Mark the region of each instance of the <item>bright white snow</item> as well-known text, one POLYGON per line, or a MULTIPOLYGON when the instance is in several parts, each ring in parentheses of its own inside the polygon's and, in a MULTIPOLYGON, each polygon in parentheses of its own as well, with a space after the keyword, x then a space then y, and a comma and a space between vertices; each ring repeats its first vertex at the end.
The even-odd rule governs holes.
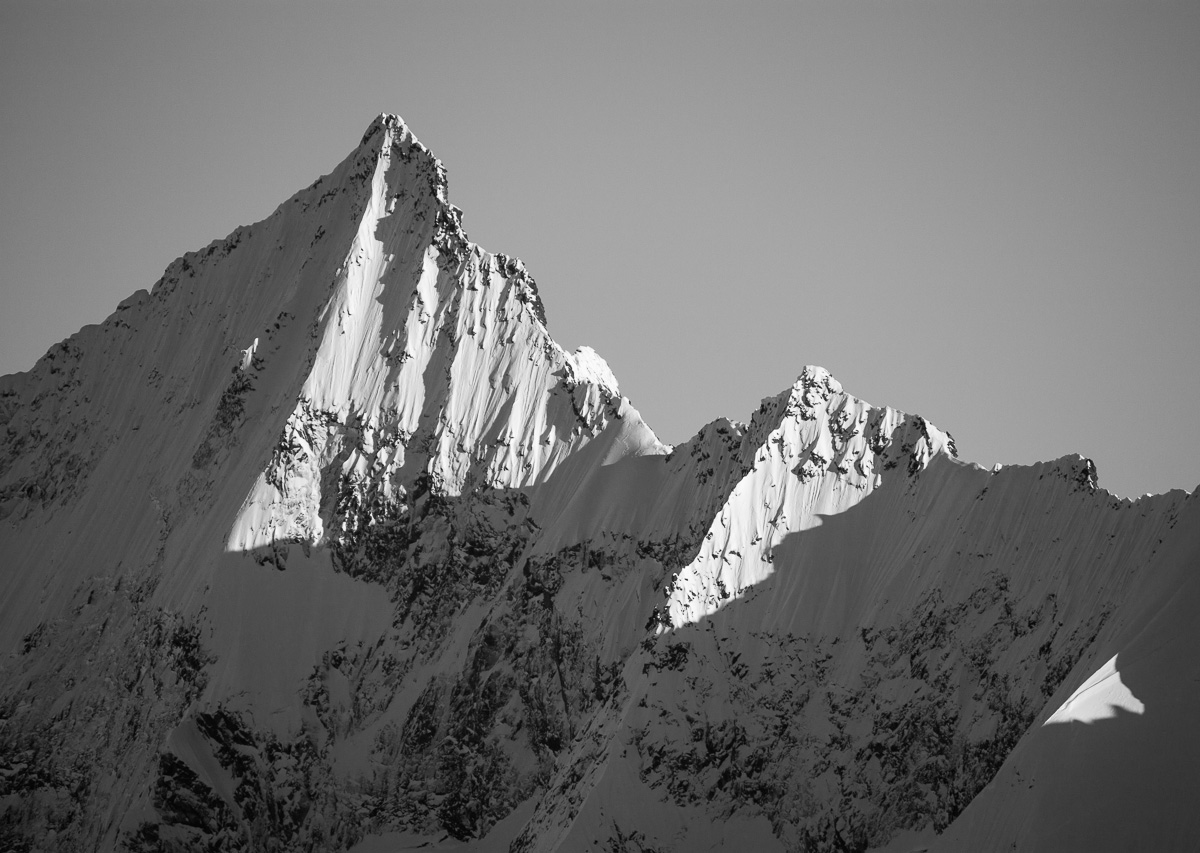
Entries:
POLYGON ((1042 725, 1048 725, 1074 722, 1089 723, 1115 717, 1119 710, 1140 715, 1145 712, 1145 706, 1122 681, 1117 666, 1118 655, 1114 655, 1085 681, 1042 725))

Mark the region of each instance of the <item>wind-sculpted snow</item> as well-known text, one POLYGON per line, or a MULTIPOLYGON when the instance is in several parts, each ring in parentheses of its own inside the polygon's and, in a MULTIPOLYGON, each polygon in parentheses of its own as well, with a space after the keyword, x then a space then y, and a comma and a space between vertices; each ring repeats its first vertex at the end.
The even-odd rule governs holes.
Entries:
POLYGON ((53 347, 31 372, 0 378, 0 641, 0 848, 38 850, 380 850, 406 845, 485 850, 865 850, 894 841, 954 849, 1069 848, 1074 826, 1092 849, 1142 833, 1164 848, 1199 837, 1187 806, 1200 793, 1190 724, 1200 703, 1192 687, 1167 686, 1195 635, 1196 500, 1182 491, 1129 503, 1099 490, 1094 465, 1078 457, 990 471, 959 461, 953 439, 920 417, 855 399, 824 369, 811 366, 743 423, 718 419, 675 448, 660 444, 592 348, 567 353, 550 338, 538 289, 522 262, 472 245, 448 196, 445 169, 396 117, 383 115, 344 162, 265 219, 172 264, 154 288, 127 299, 109 319, 53 347), (1104 726, 1114 726, 1114 750, 1149 776, 1164 742, 1175 746, 1151 798, 1102 761, 1104 726), (1080 770, 1088 773, 1087 798, 1062 794, 1080 770), (1100 805, 1119 795, 1131 804, 1123 813, 1100 805))

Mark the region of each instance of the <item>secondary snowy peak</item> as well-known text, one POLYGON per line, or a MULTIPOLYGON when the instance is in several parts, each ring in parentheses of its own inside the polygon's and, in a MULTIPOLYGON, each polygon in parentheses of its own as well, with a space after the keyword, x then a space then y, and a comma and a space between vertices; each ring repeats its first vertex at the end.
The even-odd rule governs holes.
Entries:
POLYGON ((789 390, 763 401, 746 432, 750 447, 755 448, 752 462, 713 521, 699 554, 672 582, 660 631, 698 621, 765 580, 773 572, 774 548, 787 537, 821 523, 818 516, 842 513, 862 500, 881 484, 884 472, 901 466, 910 477, 922 471, 936 455, 955 456, 951 437, 922 419, 887 407, 878 408, 843 392, 841 384, 822 368, 809 365, 789 390))

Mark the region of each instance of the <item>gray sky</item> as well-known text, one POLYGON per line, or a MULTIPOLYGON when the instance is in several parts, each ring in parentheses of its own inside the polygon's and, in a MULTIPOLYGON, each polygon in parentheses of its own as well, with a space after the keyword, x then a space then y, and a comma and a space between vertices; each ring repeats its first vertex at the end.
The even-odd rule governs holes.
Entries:
POLYGON ((1200 408, 1200 4, 1193 2, 629 4, 112 2, 89 4, 8 1, 0 9, 0 374, 27 369, 51 344, 110 313, 123 296, 153 283, 172 259, 261 217, 344 158, 379 111, 397 112, 448 167, 451 193, 473 241, 523 258, 543 290, 551 331, 563 346, 593 345, 662 440, 679 443, 716 416, 745 419, 762 398, 786 388, 808 362, 823 365, 857 396, 924 415, 955 435, 962 457, 982 464, 1031 462, 1079 452, 1096 460, 1102 485, 1124 496, 1200 484, 1200 455, 1192 443, 1200 408))

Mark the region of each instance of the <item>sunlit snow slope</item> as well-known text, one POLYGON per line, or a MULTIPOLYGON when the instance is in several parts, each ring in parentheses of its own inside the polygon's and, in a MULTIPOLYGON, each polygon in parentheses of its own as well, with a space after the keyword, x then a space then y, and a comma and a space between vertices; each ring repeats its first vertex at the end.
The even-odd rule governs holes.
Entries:
POLYGON ((520 261, 470 244, 447 197, 445 170, 397 117, 381 115, 344 162, 261 221, 174 262, 151 291, 134 293, 106 320, 53 347, 31 371, 0 380, 0 850, 513 850, 832 850, 1193 849, 1200 847, 1200 768, 1198 643, 1200 524, 1195 496, 1175 492, 1130 503, 1098 489, 1092 463, 1078 457, 989 471, 958 460, 952 438, 922 418, 853 398, 822 368, 810 366, 743 423, 718 420, 678 447, 663 446, 624 397, 603 358, 586 346, 570 354, 550 339, 538 289, 520 261))

